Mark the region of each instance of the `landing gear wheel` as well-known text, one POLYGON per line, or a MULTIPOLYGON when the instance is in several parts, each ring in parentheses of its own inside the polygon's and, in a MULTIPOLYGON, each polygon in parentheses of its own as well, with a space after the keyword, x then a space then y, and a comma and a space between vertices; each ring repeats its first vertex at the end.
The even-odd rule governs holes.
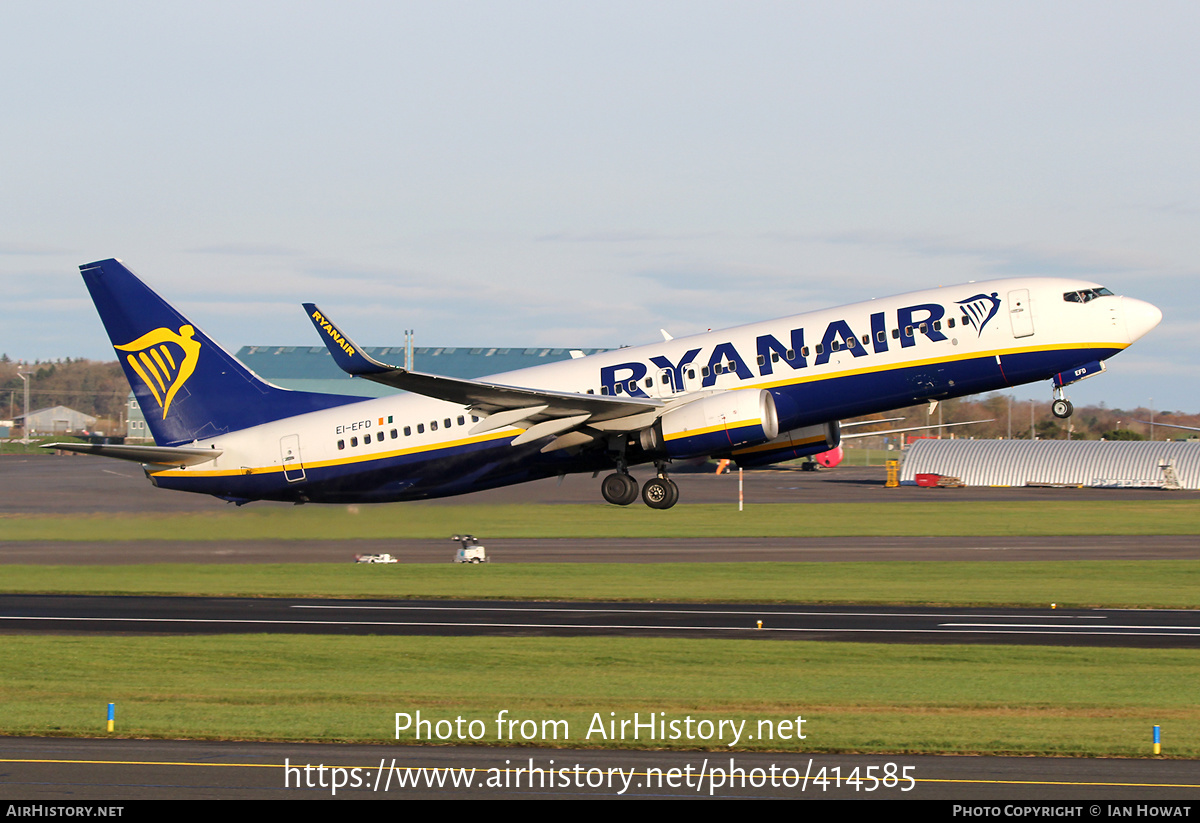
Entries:
POLYGON ((637 481, 625 473, 617 472, 606 477, 602 482, 601 491, 605 500, 613 505, 628 506, 638 498, 639 489, 637 481))
POLYGON ((1052 412, 1054 416, 1060 419, 1065 419, 1071 417, 1073 413, 1073 406, 1070 401, 1063 399, 1057 399, 1052 404, 1052 412))
POLYGON ((646 505, 655 509, 668 509, 675 505, 679 498, 678 488, 674 482, 665 478, 654 478, 646 483, 642 490, 642 498, 646 505))

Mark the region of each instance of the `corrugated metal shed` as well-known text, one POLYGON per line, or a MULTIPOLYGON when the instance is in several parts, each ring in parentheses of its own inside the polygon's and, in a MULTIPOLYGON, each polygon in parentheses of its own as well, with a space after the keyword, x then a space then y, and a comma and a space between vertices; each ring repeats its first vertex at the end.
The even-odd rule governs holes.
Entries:
MULTIPOLYGON (((28 426, 30 433, 37 432, 45 433, 82 431, 95 425, 97 418, 62 405, 37 410, 29 412, 29 422, 28 426)), ((18 415, 13 419, 24 422, 24 415, 18 415)))
POLYGON ((1172 460, 1181 488, 1200 490, 1200 444, 1183 442, 1117 441, 938 440, 918 440, 906 450, 900 478, 902 484, 914 484, 916 474, 930 473, 960 478, 968 486, 1072 485, 1077 486, 1164 486, 1168 475, 1159 463, 1172 460))

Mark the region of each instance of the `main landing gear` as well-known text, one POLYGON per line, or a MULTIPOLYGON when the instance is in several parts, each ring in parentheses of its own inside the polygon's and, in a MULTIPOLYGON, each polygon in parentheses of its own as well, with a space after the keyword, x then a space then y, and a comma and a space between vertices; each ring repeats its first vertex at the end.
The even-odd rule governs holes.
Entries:
POLYGON ((623 506, 629 505, 637 499, 639 492, 638 482, 622 470, 603 478, 601 489, 604 499, 611 504, 623 506))
MULTIPOLYGON (((646 505, 655 509, 669 509, 677 503, 679 496, 678 486, 666 476, 665 471, 660 466, 658 476, 646 482, 641 489, 641 497, 646 505)), ((625 506, 634 502, 639 494, 639 483, 629 475, 623 466, 619 471, 604 478, 601 488, 604 499, 611 504, 625 506)))
POLYGON ((647 506, 657 509, 669 509, 675 505, 679 497, 679 491, 677 485, 672 481, 664 476, 660 476, 649 481, 643 486, 642 493, 643 500, 647 506))

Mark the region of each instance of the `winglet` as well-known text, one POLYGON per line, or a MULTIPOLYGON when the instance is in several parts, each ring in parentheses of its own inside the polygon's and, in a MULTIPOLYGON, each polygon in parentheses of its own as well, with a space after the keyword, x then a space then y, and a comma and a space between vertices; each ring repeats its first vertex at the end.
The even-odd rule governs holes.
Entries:
POLYGON ((344 371, 353 375, 368 375, 405 370, 379 362, 371 357, 344 334, 313 303, 303 303, 311 321, 321 336, 337 365, 344 371))

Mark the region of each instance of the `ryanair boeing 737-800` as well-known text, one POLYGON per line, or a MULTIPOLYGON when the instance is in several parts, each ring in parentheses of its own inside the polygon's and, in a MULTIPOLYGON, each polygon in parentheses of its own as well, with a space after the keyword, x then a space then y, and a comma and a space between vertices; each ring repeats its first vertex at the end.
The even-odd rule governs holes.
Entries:
POLYGON ((640 496, 651 508, 670 508, 680 495, 666 468, 673 461, 700 457, 729 458, 742 466, 761 466, 827 451, 840 444, 840 419, 1044 380, 1052 381, 1055 415, 1071 415, 1063 387, 1104 371, 1104 362, 1156 327, 1163 315, 1154 306, 1078 279, 1022 278, 932 289, 558 362, 470 381, 421 373, 379 362, 365 354, 317 305, 304 304, 309 318, 342 370, 404 392, 378 399, 285 390, 263 381, 181 315, 117 260, 111 259, 81 266, 83 277, 154 437, 154 446, 61 444, 47 446, 137 461, 157 487, 210 494, 241 504, 255 500, 338 503, 398 501, 454 495, 575 472, 605 472, 600 491, 607 502, 627 506, 640 496), (653 462, 657 475, 641 486, 628 474, 628 466, 653 462))

